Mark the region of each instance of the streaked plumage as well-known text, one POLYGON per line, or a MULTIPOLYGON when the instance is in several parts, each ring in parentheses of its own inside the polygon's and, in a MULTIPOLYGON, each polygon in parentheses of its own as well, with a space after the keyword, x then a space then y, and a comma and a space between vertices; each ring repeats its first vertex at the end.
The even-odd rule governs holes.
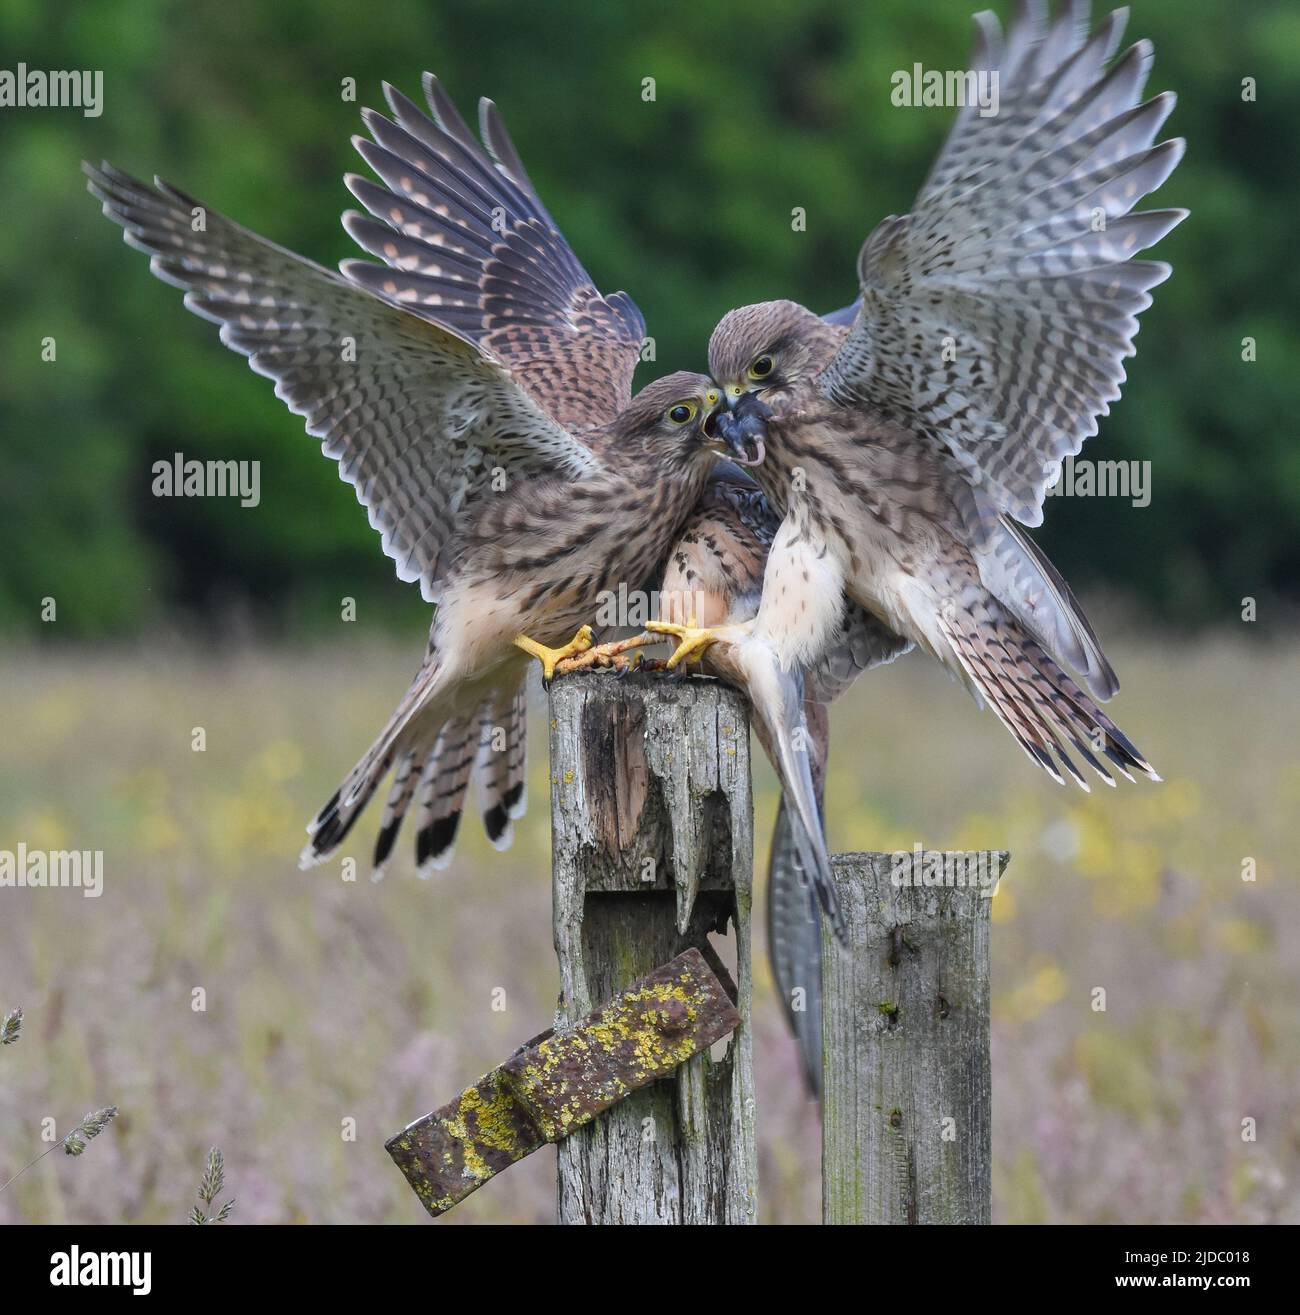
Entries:
MULTIPOLYGON (((766 557, 781 520, 755 479, 731 461, 716 465, 705 491, 670 553, 660 587, 660 618, 671 623, 709 627, 747 622, 755 617, 760 606, 766 557)), ((817 906, 809 899, 808 878, 800 860, 788 804, 783 796, 773 830, 768 871, 767 914, 768 945, 777 989, 791 1029, 799 1043, 806 1079, 813 1094, 821 1094, 821 932, 817 906)), ((807 678, 803 706, 815 799, 821 810, 829 745, 828 706, 860 673, 893 660, 912 646, 862 609, 850 604, 845 610, 840 636, 807 678)), ((703 669, 725 679, 736 679, 723 648, 704 655, 703 669)), ((767 724, 757 718, 754 726, 770 758, 775 752, 767 724)))
MULTIPOLYGON (((996 19, 981 14, 974 66, 1000 72, 1000 113, 987 119, 963 110, 909 216, 887 218, 866 241, 859 262, 860 292, 847 338, 792 301, 740 308, 722 320, 710 345, 710 369, 746 414, 758 396, 770 411, 758 481, 786 515, 769 554, 761 608, 753 626, 726 629, 728 658, 781 737, 798 722, 792 694, 801 668, 817 661, 834 637, 842 592, 938 659, 1001 719, 1032 760, 1056 778, 1086 783, 1071 754, 1113 785, 1111 770, 1156 776, 1147 761, 1062 668, 1072 666, 1100 700, 1119 686, 1089 623, 1062 579, 1020 526, 1040 523, 1044 492, 1118 396, 1137 321, 1169 266, 1128 259, 1181 220, 1183 211, 1130 212, 1173 171, 1183 143, 1151 144, 1174 103, 1169 93, 1138 105, 1152 55, 1142 41, 1106 70, 1123 28, 1122 10, 1088 37, 1087 5, 1069 2, 1049 24, 1039 4, 1023 4, 1003 49, 996 19)), ((834 904, 807 764, 779 741, 777 760, 799 809, 823 902, 834 904)))
POLYGON ((87 168, 91 190, 159 277, 186 290, 186 306, 221 325, 221 339, 268 377, 354 487, 401 578, 416 581, 437 609, 425 658, 389 723, 312 825, 303 863, 318 862, 335 850, 388 772, 395 773, 375 852, 375 874, 383 871, 405 813, 416 807, 421 871, 447 863, 469 781, 477 774, 488 837, 501 846, 524 805, 522 687, 528 659, 512 642, 519 634, 555 646, 591 618, 600 591, 643 580, 664 555, 705 483, 715 440, 704 432, 715 394, 705 376, 680 374, 658 381, 631 399, 631 382, 645 330, 640 314, 626 295, 601 296, 543 208, 490 102, 480 105, 485 151, 461 120, 434 78, 425 76, 432 120, 396 90, 385 88, 394 119, 366 111, 374 141, 356 143, 385 185, 350 176, 349 186, 371 215, 348 212, 344 225, 384 266, 345 260, 338 274, 266 241, 163 183, 143 184, 107 165, 87 168), (690 421, 677 425, 667 413, 688 402, 690 421))

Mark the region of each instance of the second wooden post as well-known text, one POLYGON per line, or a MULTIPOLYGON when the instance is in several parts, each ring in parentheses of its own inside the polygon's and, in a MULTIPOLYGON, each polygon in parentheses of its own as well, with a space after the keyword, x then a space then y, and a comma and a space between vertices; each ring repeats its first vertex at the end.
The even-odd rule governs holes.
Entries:
POLYGON ((828 1223, 903 1224, 923 1223, 982 1224, 990 1223, 991 1129, 989 910, 991 896, 1008 858, 1004 852, 860 853, 835 857, 835 880, 848 927, 847 949, 823 935, 823 1220, 828 1223))

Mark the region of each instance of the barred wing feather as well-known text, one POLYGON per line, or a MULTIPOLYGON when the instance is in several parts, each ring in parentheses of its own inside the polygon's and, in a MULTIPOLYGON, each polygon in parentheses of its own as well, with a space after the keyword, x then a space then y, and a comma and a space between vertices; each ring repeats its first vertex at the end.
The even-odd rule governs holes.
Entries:
POLYGON ((220 325, 221 341, 247 357, 254 370, 275 380, 277 395, 300 417, 355 490, 401 579, 420 582, 425 599, 436 603, 447 562, 444 548, 490 490, 495 471, 506 470, 511 478, 560 473, 575 478, 598 467, 597 458, 556 420, 491 353, 456 332, 256 235, 160 181, 145 183, 107 165, 83 167, 107 217, 123 227, 126 243, 150 255, 153 273, 186 291, 185 306, 220 325))
POLYGON ((384 267, 360 260, 344 262, 343 271, 358 283, 398 299, 482 346, 510 369, 559 422, 579 432, 608 423, 627 405, 646 329, 640 312, 626 293, 601 295, 536 193, 494 104, 480 101, 480 142, 466 125, 436 77, 424 75, 429 114, 391 85, 384 88, 392 118, 368 109, 362 115, 374 141, 357 136, 353 143, 382 183, 349 174, 346 184, 370 214, 349 211, 344 226, 361 247, 384 262, 384 267))
POLYGON ((1106 69, 1121 35, 1125 11, 1113 13, 1089 39, 1087 4, 1070 2, 1048 23, 1041 4, 1023 3, 1004 45, 994 16, 978 16, 979 39, 971 67, 999 74, 999 112, 982 118, 976 106, 964 108, 910 214, 886 218, 867 239, 859 259, 861 305, 846 341, 820 380, 822 391, 839 402, 869 401, 945 445, 999 508, 1026 525, 1041 524, 1044 493, 1057 477, 1062 459, 1078 452, 1120 393, 1140 314, 1170 270, 1165 263, 1130 259, 1165 236, 1187 213, 1171 209, 1132 213, 1143 197, 1163 183, 1183 155, 1181 139, 1152 145, 1175 101, 1171 93, 1140 101, 1153 54, 1150 42, 1140 41, 1106 69))

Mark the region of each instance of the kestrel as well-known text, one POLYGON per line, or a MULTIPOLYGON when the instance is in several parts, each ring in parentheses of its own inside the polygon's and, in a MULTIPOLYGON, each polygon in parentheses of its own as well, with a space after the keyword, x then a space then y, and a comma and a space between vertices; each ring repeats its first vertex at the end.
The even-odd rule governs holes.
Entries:
MULTIPOLYGON (((659 590, 659 619, 664 622, 689 626, 714 627, 753 620, 760 606, 765 562, 782 519, 754 479, 732 461, 719 461, 711 473, 707 488, 670 552, 659 590)), ((821 1094, 821 930, 815 907, 810 906, 790 813, 784 796, 778 810, 770 849, 767 903, 768 944, 777 990, 801 1052, 806 1080, 814 1095, 821 1094)), ((820 815, 829 749, 828 705, 861 673, 893 660, 913 646, 864 610, 849 603, 835 640, 806 680, 803 712, 814 797, 820 815)), ((708 650, 702 657, 704 671, 734 679, 722 647, 717 664, 708 650)), ((776 758, 768 727, 759 719, 754 725, 770 757, 776 758)))
POLYGON ((681 373, 662 378, 631 398, 631 382, 644 337, 643 317, 625 293, 601 296, 544 209, 490 101, 481 102, 481 145, 431 75, 425 76, 431 118, 398 91, 384 89, 394 118, 364 112, 374 140, 356 143, 384 185, 349 175, 348 186, 372 215, 345 214, 345 228, 386 266, 350 259, 335 273, 259 237, 162 182, 142 183, 107 165, 86 168, 92 191, 132 245, 150 254, 153 273, 185 289, 187 308, 220 324, 220 339, 276 382, 276 390, 352 483, 401 579, 417 582, 436 611, 424 660, 389 722, 310 827, 302 864, 318 863, 336 849, 390 771, 395 773, 375 848, 375 874, 383 873, 405 813, 417 805, 417 862, 422 873, 448 863, 469 781, 477 774, 488 838, 503 849, 524 806, 524 679, 531 654, 550 677, 557 662, 590 646, 590 620, 602 591, 643 582, 663 559, 703 489, 721 442, 714 427, 720 397, 707 376, 681 373))
POLYGON ((1041 524, 1044 493, 1118 397, 1142 311, 1170 266, 1130 258, 1168 233, 1187 213, 1181 210, 1130 212, 1173 171, 1184 149, 1181 139, 1151 145, 1175 102, 1170 92, 1139 102, 1153 54, 1141 40, 1107 69, 1124 27, 1125 11, 1112 14, 1090 38, 1085 5, 1071 3, 1048 25, 1039 5, 1026 4, 1003 42, 995 17, 981 14, 973 69, 998 73, 1001 109, 991 117, 964 109, 908 216, 886 218, 866 241, 859 259, 860 296, 847 337, 792 301, 777 301, 732 311, 718 326, 710 344, 710 368, 736 410, 723 426, 735 441, 762 439, 766 454, 753 473, 785 517, 769 555, 759 616, 748 626, 683 632, 676 659, 720 638, 759 715, 778 731, 777 763, 799 809, 802 852, 827 910, 835 904, 806 761, 789 743, 798 723, 799 672, 825 652, 847 596, 936 658, 1000 719, 1031 759, 1056 779, 1087 785, 1068 748, 1112 786, 1110 770, 1159 778, 1145 758, 1063 668, 1073 667, 1100 701, 1116 693, 1119 683, 1073 593, 1022 526, 1041 524))

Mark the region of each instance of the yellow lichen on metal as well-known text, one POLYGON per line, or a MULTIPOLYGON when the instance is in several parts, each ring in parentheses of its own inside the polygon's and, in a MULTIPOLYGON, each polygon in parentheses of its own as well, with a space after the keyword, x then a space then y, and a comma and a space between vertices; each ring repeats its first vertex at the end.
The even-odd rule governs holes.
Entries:
POLYGON ((736 1027, 739 1018, 727 993, 697 949, 691 949, 636 982, 626 992, 572 1028, 539 1038, 446 1106, 407 1128, 388 1143, 388 1149, 431 1214, 440 1214, 492 1176, 547 1141, 555 1141, 587 1123, 634 1090, 666 1075, 736 1027))
POLYGON ((522 1097, 534 1110, 545 1137, 563 1136, 644 1083, 666 1075, 702 1050, 697 1027, 709 997, 705 988, 684 967, 674 979, 643 982, 591 1016, 580 1028, 541 1040, 527 1059, 514 1067, 513 1076, 522 1097))
MULTIPOLYGON (((445 1130, 462 1147, 463 1175, 479 1182, 484 1181, 498 1171, 490 1166, 481 1154, 480 1147, 499 1151, 513 1160, 520 1159, 533 1148, 522 1144, 512 1115, 515 1108, 515 1096, 503 1086, 498 1086, 490 1098, 485 1099, 479 1085, 464 1090, 456 1104, 453 1112, 442 1120, 445 1130)), ((444 1153, 444 1161, 450 1163, 450 1153, 444 1153)))
POLYGON ((458 1102, 454 1113, 443 1121, 447 1131, 461 1145, 463 1153, 464 1174, 481 1182, 491 1176, 488 1166, 476 1149, 474 1135, 470 1127, 470 1117, 482 1104, 482 1099, 476 1087, 464 1091, 458 1102))

